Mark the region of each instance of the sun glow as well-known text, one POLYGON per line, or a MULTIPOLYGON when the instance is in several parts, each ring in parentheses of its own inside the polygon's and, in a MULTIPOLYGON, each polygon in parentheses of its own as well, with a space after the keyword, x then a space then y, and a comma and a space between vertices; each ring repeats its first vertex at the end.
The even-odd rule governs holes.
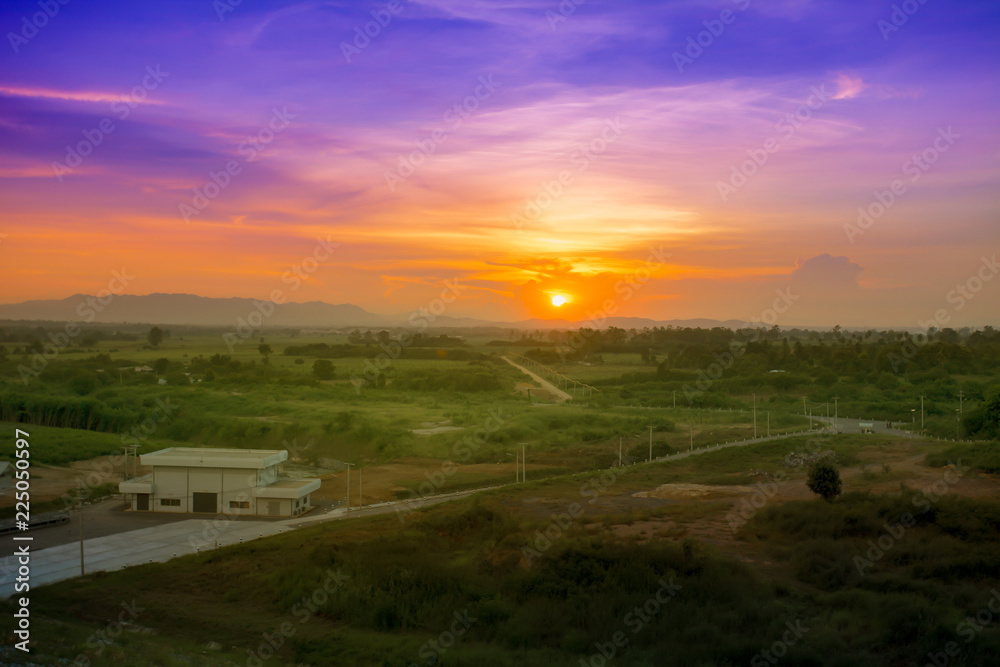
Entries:
POLYGON ((551 301, 552 305, 556 307, 560 307, 567 303, 568 303, 568 299, 563 295, 556 294, 551 297, 551 301))

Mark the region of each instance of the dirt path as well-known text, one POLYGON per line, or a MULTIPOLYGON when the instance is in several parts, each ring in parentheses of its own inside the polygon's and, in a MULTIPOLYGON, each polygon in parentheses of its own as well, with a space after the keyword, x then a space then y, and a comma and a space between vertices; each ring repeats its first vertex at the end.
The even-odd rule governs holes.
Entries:
POLYGON ((529 376, 555 397, 557 402, 564 402, 573 398, 571 395, 555 386, 522 366, 512 361, 504 355, 503 359, 513 366, 529 376))

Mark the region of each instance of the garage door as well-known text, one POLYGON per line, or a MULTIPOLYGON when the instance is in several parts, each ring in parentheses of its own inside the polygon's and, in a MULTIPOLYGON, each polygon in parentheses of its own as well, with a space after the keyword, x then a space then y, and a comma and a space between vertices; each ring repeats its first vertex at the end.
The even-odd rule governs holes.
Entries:
POLYGON ((217 513, 217 494, 213 493, 201 493, 195 492, 193 495, 193 512, 200 513, 217 513))
POLYGON ((136 494, 136 509, 139 511, 149 511, 149 494, 136 494))

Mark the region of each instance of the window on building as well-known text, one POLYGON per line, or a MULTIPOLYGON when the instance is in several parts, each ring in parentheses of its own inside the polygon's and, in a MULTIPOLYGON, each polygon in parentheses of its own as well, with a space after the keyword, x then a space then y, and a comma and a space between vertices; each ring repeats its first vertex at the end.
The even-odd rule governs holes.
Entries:
POLYGON ((249 501, 229 501, 229 507, 233 509, 249 509, 250 505, 249 501))
POLYGON ((181 503, 180 504, 180 499, 172 498, 160 498, 160 506, 170 506, 179 507, 181 503))

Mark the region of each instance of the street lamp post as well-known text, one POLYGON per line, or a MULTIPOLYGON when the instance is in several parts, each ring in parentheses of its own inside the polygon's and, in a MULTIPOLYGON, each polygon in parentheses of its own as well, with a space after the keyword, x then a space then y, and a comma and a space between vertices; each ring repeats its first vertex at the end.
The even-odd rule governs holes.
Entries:
POLYGON ((350 511, 350 469, 351 463, 347 463, 347 475, 346 479, 347 483, 346 494, 346 508, 345 513, 350 511))

